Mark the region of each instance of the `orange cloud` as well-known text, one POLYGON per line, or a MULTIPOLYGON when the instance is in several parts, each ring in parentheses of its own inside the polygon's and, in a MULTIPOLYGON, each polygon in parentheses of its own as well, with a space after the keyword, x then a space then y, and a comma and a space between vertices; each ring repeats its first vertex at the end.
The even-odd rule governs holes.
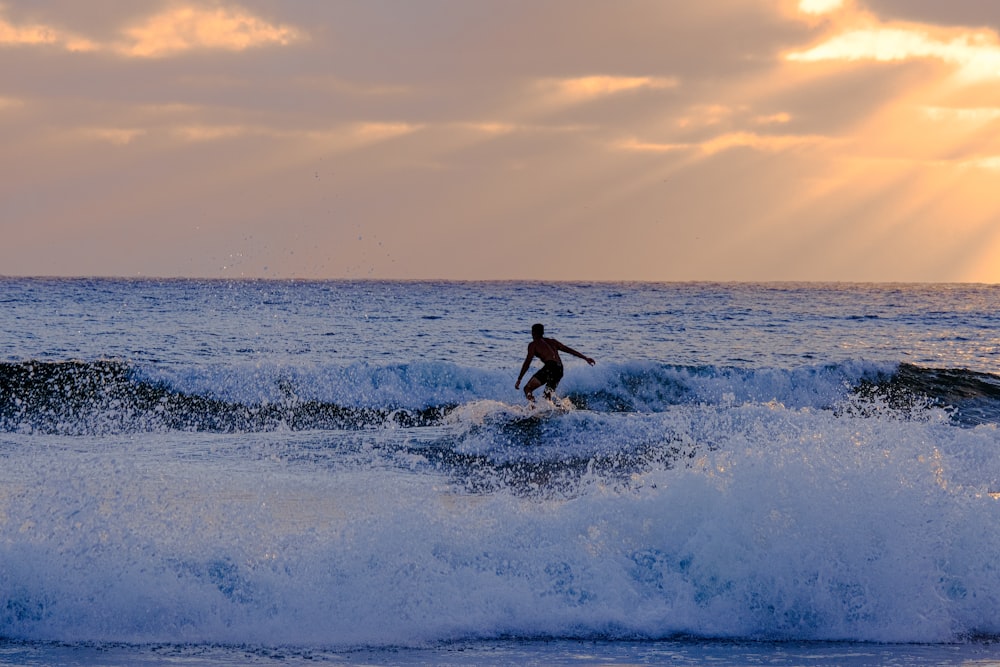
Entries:
POLYGON ((573 103, 586 101, 615 94, 646 89, 666 89, 675 87, 679 84, 674 78, 650 77, 632 77, 595 75, 583 77, 560 79, 548 79, 541 82, 542 87, 553 92, 558 100, 567 103, 573 103))
POLYGON ((238 51, 266 45, 286 45, 303 37, 301 32, 289 26, 270 24, 237 7, 229 8, 206 9, 189 5, 176 7, 151 17, 122 31, 124 39, 109 43, 101 43, 46 25, 16 25, 0 18, 0 45, 27 46, 56 46, 72 52, 97 51, 108 51, 132 57, 162 57, 197 49, 212 49, 238 51))
POLYGON ((373 141, 379 141, 393 138, 414 132, 420 128, 420 126, 406 123, 361 123, 354 127, 353 135, 366 142, 373 141))
POLYGON ((792 116, 786 112, 780 112, 775 114, 758 116, 753 120, 758 124, 762 125, 781 124, 790 123, 792 116))
POLYGON ((967 108, 927 107, 923 110, 927 117, 933 120, 944 121, 950 123, 962 123, 979 125, 1000 119, 1000 108, 991 107, 967 108))
POLYGON ((19 46, 40 46, 55 45, 70 51, 89 51, 98 49, 97 44, 89 40, 46 25, 16 25, 0 18, 0 45, 19 46))
POLYGON ((804 13, 817 15, 830 13, 842 8, 844 4, 844 0, 800 0, 799 5, 799 10, 804 13))
POLYGON ((183 6, 168 10, 124 31, 129 41, 117 47, 118 51, 127 55, 139 57, 160 57, 180 52, 198 49, 215 49, 241 51, 252 47, 276 44, 285 45, 302 37, 298 31, 288 26, 270 24, 238 8, 209 10, 191 6, 183 6))
POLYGON ((13 45, 27 45, 50 44, 57 42, 58 38, 55 32, 44 26, 17 26, 6 21, 0 19, 0 44, 13 45))
POLYGON ((344 148, 355 147, 379 142, 409 134, 419 130, 422 126, 403 123, 390 123, 362 122, 327 130, 286 130, 246 125, 187 125, 174 128, 170 133, 183 140, 195 142, 220 140, 243 136, 272 137, 282 139, 304 139, 323 142, 327 144, 337 144, 344 148))
POLYGON ((720 104, 701 104, 691 107, 689 115, 683 116, 676 121, 678 126, 683 128, 715 125, 732 118, 735 114, 744 109, 735 109, 729 106, 720 104))
POLYGON ((686 151, 694 150, 698 145, 683 143, 665 143, 647 142, 639 141, 636 137, 618 142, 613 146, 620 150, 631 152, 664 153, 686 151))
POLYGON ((185 141, 194 142, 213 141, 260 133, 255 128, 236 125, 205 125, 186 125, 173 128, 171 134, 185 141))
POLYGON ((995 32, 982 30, 974 31, 932 30, 928 27, 904 26, 876 25, 850 29, 835 35, 811 48, 786 54, 786 58, 791 61, 802 62, 871 60, 884 62, 926 59, 935 59, 955 66, 960 77, 972 81, 1000 79, 1000 43, 995 32))
POLYGON ((129 144, 134 140, 139 137, 147 134, 147 130, 135 128, 90 128, 83 131, 83 133, 86 137, 108 142, 115 145, 122 146, 129 144))
POLYGON ((750 132, 731 132, 714 137, 705 141, 694 143, 664 143, 642 142, 632 139, 619 142, 614 146, 621 150, 636 152, 664 152, 693 151, 709 156, 734 148, 743 147, 765 152, 778 152, 802 146, 815 145, 830 141, 828 138, 808 135, 763 135, 750 132))

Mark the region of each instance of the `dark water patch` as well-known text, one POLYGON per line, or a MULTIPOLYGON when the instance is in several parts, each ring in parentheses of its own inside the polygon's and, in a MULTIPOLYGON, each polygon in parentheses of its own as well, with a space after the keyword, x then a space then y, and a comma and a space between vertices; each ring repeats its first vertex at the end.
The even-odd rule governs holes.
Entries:
POLYGON ((224 400, 210 396, 177 391, 165 383, 146 379, 129 363, 117 360, 46 362, 0 363, 0 431, 72 435, 90 435, 157 431, 252 432, 271 431, 283 428, 294 430, 323 429, 361 429, 391 426, 410 427, 436 423, 449 406, 418 409, 349 407, 315 400, 301 400, 290 394, 283 401, 249 404, 224 400))
POLYGON ((948 409, 954 422, 963 426, 974 426, 982 424, 1000 424, 1000 376, 990 373, 954 368, 932 368, 903 363, 895 372, 879 374, 872 378, 862 380, 853 388, 856 396, 883 404, 901 413, 916 413, 928 405, 948 409))

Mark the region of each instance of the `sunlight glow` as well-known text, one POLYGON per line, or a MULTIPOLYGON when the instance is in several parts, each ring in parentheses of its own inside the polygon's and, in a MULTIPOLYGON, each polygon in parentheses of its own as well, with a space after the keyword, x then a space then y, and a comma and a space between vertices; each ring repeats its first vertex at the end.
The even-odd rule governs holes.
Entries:
POLYGON ((972 80, 1000 79, 1000 44, 995 33, 989 31, 965 32, 951 39, 942 39, 933 36, 926 31, 902 27, 874 27, 849 31, 834 37, 808 50, 790 53, 786 56, 789 61, 808 62, 839 60, 849 61, 870 60, 885 62, 918 59, 936 59, 957 66, 961 77, 972 80))
POLYGON ((299 32, 289 27, 271 25, 239 9, 220 9, 210 10, 187 6, 171 9, 150 18, 145 22, 124 31, 131 43, 119 47, 119 51, 127 55, 139 57, 159 57, 179 52, 202 48, 241 51, 252 47, 270 44, 286 45, 300 38, 299 32))
POLYGON ((923 111, 931 120, 953 123, 966 123, 979 125, 1000 119, 1000 108, 991 107, 967 108, 925 107, 923 111))
POLYGON ((830 13, 839 9, 843 6, 845 0, 800 0, 799 5, 799 10, 804 13, 809 14, 821 14, 830 13))
MULTIPOLYGON (((569 236, 574 250, 589 252, 616 243, 619 219, 639 242, 607 265, 551 265, 551 275, 634 275, 632 265, 649 279, 743 275, 860 278, 1000 278, 1000 201, 994 184, 1000 174, 1000 39, 995 30, 890 19, 886 3, 867 0, 713 0, 676 17, 694 21, 679 44, 649 42, 658 58, 598 58, 597 48, 646 49, 630 29, 589 52, 548 60, 563 44, 544 41, 523 58, 500 58, 495 39, 468 40, 477 61, 435 70, 452 44, 436 31, 418 60, 411 40, 375 42, 385 8, 292 9, 293 4, 238 0, 159 0, 154 3, 103 3, 93 16, 55 12, 60 3, 25 3, 16 13, 0 0, 0 45, 16 75, 0 94, 0 115, 12 163, 32 166, 11 170, 4 195, 25 210, 34 210, 34 191, 66 189, 65 203, 54 197, 46 215, 71 217, 79 206, 113 208, 122 172, 145 188, 127 206, 155 211, 160 220, 186 213, 185 198, 200 196, 224 216, 241 206, 263 221, 283 202, 301 201, 315 221, 336 217, 337 197, 352 211, 366 211, 388 231, 402 206, 439 230, 473 221, 458 242, 497 239, 496 246, 461 259, 468 276, 508 272, 505 257, 522 233, 501 233, 511 222, 544 219, 546 235, 578 227, 587 233, 569 236), (661 240, 668 234, 678 257, 705 252, 701 264, 662 275, 661 240), (722 233, 714 242, 733 252, 709 253, 698 237, 703 222, 722 233), (371 34, 339 39, 362 16, 371 34), (719 275, 710 268, 712 256, 727 267, 719 275), (776 259, 749 259, 749 247, 776 259), (377 187, 400 196, 371 197, 377 187), (101 57, 69 56, 88 49, 101 57), (93 184, 98 197, 77 183, 93 184)), ((603 34, 610 8, 581 11, 578 40, 603 34)), ((447 252, 428 243, 400 271, 430 271, 447 252)), ((422 244, 431 237, 399 226, 400 244, 422 244)), ((133 223, 122 207, 107 216, 123 230, 133 223)))
POLYGON ((753 120, 760 125, 783 124, 789 123, 791 120, 791 115, 785 112, 781 112, 775 114, 758 116, 753 120))
POLYGON ((987 170, 1000 171, 1000 155, 987 157, 962 162, 963 166, 967 166, 987 170))

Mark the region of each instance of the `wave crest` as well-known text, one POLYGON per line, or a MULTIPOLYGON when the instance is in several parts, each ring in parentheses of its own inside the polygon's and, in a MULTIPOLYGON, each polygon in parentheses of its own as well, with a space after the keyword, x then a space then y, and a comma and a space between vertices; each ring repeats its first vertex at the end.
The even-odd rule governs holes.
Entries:
MULTIPOLYGON (((366 365, 294 368, 250 366, 169 368, 140 366, 121 359, 90 361, 39 361, 0 363, 0 431, 77 435, 162 431, 255 432, 279 430, 351 430, 436 424, 457 407, 484 400, 518 404, 523 398, 512 388, 512 372, 472 369, 440 362, 373 366, 366 365)), ((1000 376, 957 369, 935 369, 903 364, 897 366, 855 362, 809 366, 789 370, 675 366, 661 363, 634 361, 583 370, 570 366, 560 390, 576 407, 599 413, 657 413, 678 405, 736 405, 778 402, 788 407, 838 410, 861 416, 885 406, 914 414, 931 407, 948 409, 958 424, 1000 423, 1000 376)))

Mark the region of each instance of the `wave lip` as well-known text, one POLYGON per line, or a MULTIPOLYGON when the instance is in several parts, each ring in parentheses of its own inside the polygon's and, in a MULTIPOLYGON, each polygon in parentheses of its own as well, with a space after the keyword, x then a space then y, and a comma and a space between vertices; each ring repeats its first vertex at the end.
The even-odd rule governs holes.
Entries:
POLYGON ((32 361, 16 364, 0 364, 0 430, 7 432, 30 432, 65 435, 85 435, 161 431, 256 432, 287 428, 295 430, 318 429, 352 429, 373 428, 387 425, 416 426, 436 421, 442 409, 409 410, 393 407, 372 408, 346 406, 314 400, 301 400, 289 391, 284 400, 246 403, 221 399, 208 394, 193 394, 174 389, 167 382, 146 379, 140 371, 126 361, 101 360, 92 362, 73 361, 57 362, 32 361))
MULTIPOLYGON (((138 366, 123 359, 0 362, 0 432, 88 435, 165 431, 258 432, 281 430, 356 430, 437 425, 455 408, 483 400, 518 406, 524 399, 511 387, 511 373, 468 368, 440 362, 369 366, 285 368, 281 367, 195 367, 176 369, 138 366)), ((964 370, 852 362, 807 366, 791 369, 675 366, 656 362, 635 361, 606 364, 586 371, 570 368, 560 390, 575 406, 597 413, 659 413, 680 405, 729 406, 777 402, 788 407, 837 411, 846 399, 853 397, 852 414, 865 414, 864 401, 914 413, 929 407, 946 408, 959 426, 1000 423, 1000 376, 964 370)))
POLYGON ((962 426, 974 426, 987 423, 1000 424, 1000 376, 988 373, 958 368, 932 368, 903 363, 892 373, 881 373, 872 378, 864 378, 854 389, 856 395, 879 400, 895 409, 908 411, 925 406, 935 406, 944 408, 952 414, 953 421, 962 426))

